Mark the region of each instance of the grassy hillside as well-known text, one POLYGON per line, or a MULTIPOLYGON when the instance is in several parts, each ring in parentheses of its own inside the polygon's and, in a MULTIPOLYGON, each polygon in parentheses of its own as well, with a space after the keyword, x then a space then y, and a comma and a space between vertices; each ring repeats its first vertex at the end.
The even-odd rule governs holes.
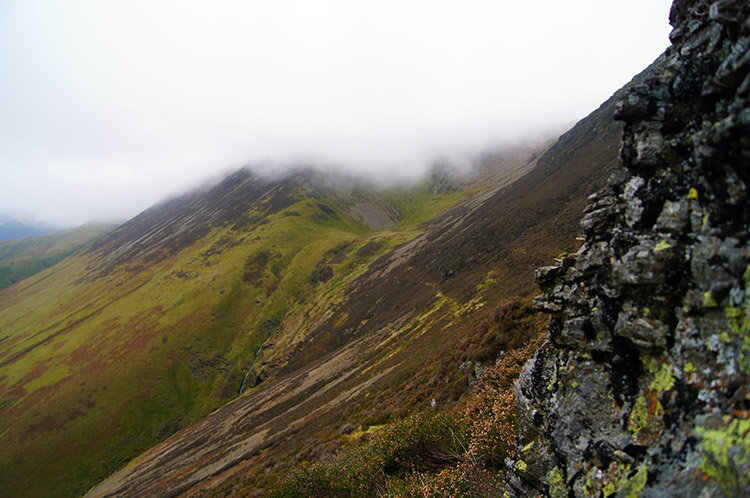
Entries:
POLYGON ((19 240, 0 242, 0 290, 14 283, 37 273, 61 261, 78 250, 86 246, 108 231, 112 230, 115 226, 92 224, 88 224, 80 227, 50 234, 26 238, 19 240))
MULTIPOLYGON (((79 496, 118 468, 122 470, 91 492, 91 496, 176 495, 195 486, 212 490, 243 489, 248 495, 299 462, 314 459, 340 440, 341 424, 377 425, 406 415, 421 405, 452 406, 469 391, 471 374, 510 345, 518 346, 531 336, 488 333, 488 320, 498 303, 514 295, 528 303, 534 269, 564 251, 574 250, 581 207, 616 157, 617 127, 605 126, 563 137, 555 147, 491 158, 475 183, 436 177, 417 187, 381 191, 362 185, 337 183, 307 169, 274 179, 261 179, 243 170, 214 185, 159 204, 59 264, 0 292, 0 444, 0 487, 10 496, 79 496)), ((604 106, 594 117, 611 115, 611 106, 604 106)))
MULTIPOLYGON (((360 435, 435 405, 440 412, 451 413, 470 391, 473 379, 499 357, 526 344, 543 325, 535 313, 508 318, 529 325, 510 329, 501 317, 506 306, 528 313, 535 268, 577 247, 578 223, 586 197, 597 189, 616 160, 620 128, 611 123, 612 101, 585 120, 606 122, 606 126, 579 126, 547 149, 493 159, 496 171, 477 184, 463 184, 467 197, 454 204, 446 199, 456 189, 439 181, 423 191, 381 193, 391 209, 402 214, 400 223, 327 251, 315 266, 315 285, 291 306, 257 352, 245 394, 143 454, 89 492, 91 498, 131 496, 134 492, 145 496, 257 496, 279 484, 279 477, 303 463, 341 457, 350 428, 360 435), (407 211, 420 212, 439 213, 423 225, 408 221, 407 211), (408 202, 422 197, 432 202, 408 202), (368 258, 364 265, 357 263, 358 258, 368 258), (449 205, 431 210, 444 201, 449 205)), ((337 469, 324 470, 324 476, 336 475, 337 469)))
MULTIPOLYGON (((426 207, 411 209, 410 229, 377 234, 349 214, 352 206, 365 199, 370 211, 390 209, 375 193, 337 192, 327 187, 322 178, 306 171, 278 180, 259 180, 243 170, 217 185, 159 205, 97 241, 92 247, 0 293, 0 440, 6 449, 0 456, 0 487, 11 496, 75 496, 157 442, 237 396, 260 347, 293 315, 312 322, 323 309, 321 303, 343 299, 341 281, 361 273, 373 258, 395 244, 415 236, 420 210, 432 212, 426 207)), ((458 201, 463 194, 437 195, 431 200, 442 206, 458 201)), ((287 339, 293 344, 305 337, 302 332, 287 339)), ((414 203, 406 198, 402 209, 414 203)), ((260 382, 250 374, 250 384, 260 382)))

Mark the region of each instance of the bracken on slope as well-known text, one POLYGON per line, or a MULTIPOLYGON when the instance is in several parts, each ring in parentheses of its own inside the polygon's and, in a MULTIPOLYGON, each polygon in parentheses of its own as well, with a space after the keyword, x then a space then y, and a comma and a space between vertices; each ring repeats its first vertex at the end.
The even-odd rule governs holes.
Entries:
POLYGON ((537 300, 537 306, 552 314, 547 342, 526 366, 516 388, 521 431, 518 455, 506 479, 506 496, 750 496, 750 243, 747 186, 750 181, 750 20, 747 0, 693 1, 675 0, 670 15, 672 45, 643 84, 633 87, 620 103, 616 117, 626 124, 621 145, 622 167, 614 173, 605 189, 590 198, 582 224, 587 238, 582 248, 553 267, 540 268, 535 276, 544 293, 537 300))

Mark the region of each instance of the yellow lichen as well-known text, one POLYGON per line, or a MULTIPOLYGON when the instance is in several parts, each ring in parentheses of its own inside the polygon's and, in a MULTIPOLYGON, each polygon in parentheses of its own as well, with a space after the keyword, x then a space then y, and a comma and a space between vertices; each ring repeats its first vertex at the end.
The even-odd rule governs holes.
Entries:
POLYGON ((718 304, 714 297, 712 295, 710 291, 708 291, 703 294, 703 306, 709 308, 714 308, 718 306, 718 304))
POLYGON ((661 240, 655 245, 654 250, 656 252, 661 252, 673 246, 667 242, 666 240, 661 240))
POLYGON ((623 482, 622 483, 619 489, 621 495, 627 498, 637 498, 638 494, 644 490, 648 477, 647 467, 645 463, 639 467, 638 471, 634 475, 623 482))
POLYGON ((701 438, 700 444, 704 451, 705 455, 701 468, 709 476, 716 480, 728 496, 735 496, 740 487, 744 488, 750 484, 750 478, 739 470, 747 463, 750 453, 750 419, 733 418, 726 427, 708 429, 699 428, 695 431, 701 438))
POLYGON ((562 498, 568 495, 563 476, 562 471, 556 466, 550 471, 548 475, 549 489, 549 494, 550 498, 562 498))
POLYGON ((635 437, 647 426, 648 420, 648 416, 647 401, 644 395, 637 398, 637 399, 634 407, 630 414, 628 426, 635 437))
POLYGON ((672 374, 672 369, 670 365, 664 364, 656 374, 650 386, 650 389, 658 394, 671 389, 674 385, 674 378, 672 374))

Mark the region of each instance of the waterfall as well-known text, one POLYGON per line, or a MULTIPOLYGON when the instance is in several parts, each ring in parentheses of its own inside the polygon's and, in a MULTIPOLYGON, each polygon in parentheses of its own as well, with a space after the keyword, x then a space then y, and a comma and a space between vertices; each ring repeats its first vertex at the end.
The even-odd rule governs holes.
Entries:
POLYGON ((245 375, 240 389, 238 395, 238 396, 242 394, 244 390, 246 383, 248 377, 253 370, 256 362, 261 351, 266 342, 270 337, 270 333, 259 347, 256 352, 253 360, 249 369, 245 375))

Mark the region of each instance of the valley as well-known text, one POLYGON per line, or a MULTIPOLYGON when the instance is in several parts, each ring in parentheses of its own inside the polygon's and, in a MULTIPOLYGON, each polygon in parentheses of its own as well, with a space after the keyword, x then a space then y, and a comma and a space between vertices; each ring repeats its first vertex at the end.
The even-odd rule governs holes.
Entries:
MULTIPOLYGON (((450 370, 439 388, 401 390, 409 377, 430 378, 440 364, 431 362, 452 349, 500 298, 532 293, 532 270, 562 251, 575 250, 576 218, 585 200, 605 174, 606 166, 596 171, 583 163, 546 180, 540 168, 560 168, 545 147, 486 158, 474 180, 433 178, 418 187, 380 191, 366 185, 332 182, 313 170, 294 171, 284 178, 265 180, 241 170, 215 185, 160 203, 52 268, 2 291, 0 318, 4 337, 0 345, 2 407, 1 436, 9 450, 2 455, 4 488, 21 497, 46 493, 75 496, 180 428, 187 428, 163 444, 196 448, 194 438, 206 433, 189 426, 215 410, 219 419, 244 421, 189 459, 183 450, 154 449, 148 454, 175 458, 174 482, 161 483, 136 460, 92 494, 117 493, 117 476, 134 471, 143 484, 184 490, 219 475, 236 478, 241 469, 260 465, 253 457, 263 447, 281 445, 279 460, 292 457, 295 449, 279 443, 294 434, 295 442, 317 439, 348 417, 371 423, 400 415, 435 398, 450 405, 469 388, 462 373, 450 370), (207 467, 186 482, 177 478, 191 472, 179 466, 188 463, 207 467), (211 453, 235 448, 220 461, 209 463, 211 453), (25 477, 41 468, 43 478, 30 482, 25 477)), ((614 162, 617 130, 614 125, 588 148, 614 162)))

